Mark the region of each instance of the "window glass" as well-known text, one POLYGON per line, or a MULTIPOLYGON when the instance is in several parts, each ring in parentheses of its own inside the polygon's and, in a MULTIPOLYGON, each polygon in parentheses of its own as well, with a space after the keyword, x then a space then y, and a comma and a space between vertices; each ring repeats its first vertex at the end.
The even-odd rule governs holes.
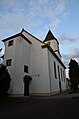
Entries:
POLYGON ((54 61, 54 70, 55 78, 57 79, 56 67, 56 63, 54 61))
POLYGON ((60 74, 59 65, 58 67, 58 75, 60 81, 60 74))
POLYGON ((12 60, 13 59, 10 59, 6 60, 6 66, 11 66, 12 60))
POLYGON ((63 81, 62 69, 61 70, 61 80, 63 81))
POLYGON ((63 77, 65 83, 65 71, 63 71, 63 77))
POLYGON ((28 73, 28 66, 24 65, 24 72, 27 73, 28 73))
POLYGON ((13 45, 13 40, 12 40, 8 42, 8 47, 13 45))

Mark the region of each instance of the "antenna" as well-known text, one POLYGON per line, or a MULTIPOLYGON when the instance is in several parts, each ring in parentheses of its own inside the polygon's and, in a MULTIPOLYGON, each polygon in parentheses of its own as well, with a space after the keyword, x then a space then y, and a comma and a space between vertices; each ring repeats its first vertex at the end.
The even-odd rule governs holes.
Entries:
POLYGON ((50 27, 49 25, 49 29, 50 31, 50 27))

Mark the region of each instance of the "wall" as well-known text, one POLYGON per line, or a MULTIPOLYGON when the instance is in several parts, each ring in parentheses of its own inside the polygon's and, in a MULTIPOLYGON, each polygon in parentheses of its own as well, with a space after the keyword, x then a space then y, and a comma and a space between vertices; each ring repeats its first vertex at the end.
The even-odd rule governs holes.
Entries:
POLYGON ((53 40, 46 41, 45 43, 50 44, 51 47, 58 57, 61 59, 61 53, 60 55, 59 45, 57 41, 53 39, 53 40))
POLYGON ((8 45, 8 41, 5 42, 5 49, 4 64, 6 64, 6 60, 9 58, 12 59, 12 65, 7 67, 7 69, 8 69, 11 76, 11 80, 12 79, 10 88, 9 93, 12 94, 24 94, 24 88, 23 77, 26 75, 30 75, 32 77, 32 81, 30 81, 30 85, 29 86, 31 95, 32 94, 45 94, 50 93, 49 77, 48 64, 48 60, 47 60, 48 58, 47 49, 43 49, 42 50, 41 45, 44 45, 41 42, 29 35, 25 33, 25 34, 27 37, 32 43, 33 44, 30 44, 21 37, 20 36, 10 40, 14 40, 14 42, 13 46, 7 47, 8 45), (28 73, 24 73, 24 65, 28 66, 29 71, 28 73), (39 77, 37 76, 39 73, 39 77))
POLYGON ((58 57, 61 59, 61 57, 59 49, 59 45, 56 40, 51 40, 51 44, 50 44, 52 48, 58 57))
MULTIPOLYGON (((59 81, 58 70, 58 65, 59 67, 59 71, 61 68, 63 72, 64 69, 63 66, 58 62, 56 58, 52 55, 50 51, 48 51, 49 59, 49 65, 50 63, 49 67, 50 71, 50 75, 51 89, 51 93, 58 92, 60 91, 59 85, 59 81), (56 64, 56 67, 57 79, 55 78, 54 67, 54 60, 56 64)), ((61 86, 62 92, 65 88, 66 90, 66 78, 64 83, 64 78, 62 82, 61 72, 60 74, 61 86)))
MULTIPOLYGON (((11 75, 11 77, 12 79, 10 88, 9 93, 14 94, 23 94, 24 92, 24 88, 23 77, 26 75, 30 75, 32 77, 32 81, 30 81, 29 90, 30 88, 30 94, 50 94, 50 90, 51 88, 51 92, 55 92, 59 91, 59 81, 58 76, 57 74, 57 79, 55 79, 54 74, 54 70, 53 61, 55 61, 57 65, 64 70, 60 63, 56 60, 54 56, 49 52, 47 48, 42 49, 41 46, 44 45, 41 41, 38 41, 38 40, 27 33, 23 31, 22 34, 26 36, 32 43, 33 44, 30 44, 21 37, 20 36, 15 38, 14 37, 14 42, 13 46, 7 47, 8 45, 8 41, 5 42, 5 51, 4 60, 4 64, 6 64, 6 59, 11 58, 12 60, 12 66, 9 66, 7 67, 11 75), (28 66, 29 71, 27 72, 29 73, 24 73, 24 65, 28 66), (49 65, 50 63, 50 67, 49 65)), ((65 82, 63 81, 61 81, 62 86, 62 90, 65 89, 65 82)))
POLYGON ((30 53, 29 54, 30 50, 30 44, 21 37, 19 37, 21 36, 17 37, 13 39, 10 40, 14 40, 14 42, 13 46, 8 47, 8 41, 5 42, 5 51, 4 60, 4 64, 6 64, 6 60, 10 58, 11 60, 12 58, 12 65, 7 67, 8 70, 11 76, 11 80, 12 78, 9 92, 11 94, 20 94, 24 93, 24 88, 23 77, 25 76, 24 69, 24 65, 28 66, 29 67, 30 62, 29 64, 30 59, 29 61, 30 53))
POLYGON ((11 80, 12 78, 10 85, 9 93, 13 93, 13 81, 15 74, 15 70, 14 72, 15 66, 14 67, 15 61, 14 62, 15 53, 16 45, 15 41, 17 38, 18 37, 11 39, 5 42, 4 41, 5 47, 5 53, 3 62, 5 66, 6 64, 6 60, 8 59, 12 59, 12 63, 11 66, 7 66, 8 71, 10 74, 11 80), (14 40, 13 46, 8 47, 8 43, 10 40, 14 40))
POLYGON ((42 43, 36 39, 31 36, 30 36, 25 32, 23 32, 23 36, 24 34, 32 43, 30 49, 30 76, 32 77, 32 81, 30 83, 30 93, 35 94, 46 93, 50 93, 49 76, 48 65, 48 58, 47 49, 43 49, 40 47, 44 44, 42 43), (39 73, 39 77, 37 76, 39 73))
POLYGON ((16 40, 16 45, 15 58, 13 59, 17 60, 15 62, 15 77, 14 90, 13 88, 14 92, 14 93, 19 94, 20 93, 24 93, 24 87, 23 78, 25 75, 29 75, 26 73, 24 73, 24 65, 28 66, 29 69, 30 61, 30 44, 22 38, 20 36, 19 39, 16 40))

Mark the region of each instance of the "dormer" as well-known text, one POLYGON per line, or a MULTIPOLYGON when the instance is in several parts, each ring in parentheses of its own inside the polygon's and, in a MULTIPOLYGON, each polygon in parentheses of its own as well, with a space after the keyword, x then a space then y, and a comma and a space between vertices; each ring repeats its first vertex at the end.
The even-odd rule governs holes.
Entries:
POLYGON ((52 30, 49 30, 46 36, 44 41, 43 42, 47 44, 50 44, 51 47, 58 57, 61 58, 60 52, 59 49, 59 42, 58 41, 54 36, 51 31, 52 30))

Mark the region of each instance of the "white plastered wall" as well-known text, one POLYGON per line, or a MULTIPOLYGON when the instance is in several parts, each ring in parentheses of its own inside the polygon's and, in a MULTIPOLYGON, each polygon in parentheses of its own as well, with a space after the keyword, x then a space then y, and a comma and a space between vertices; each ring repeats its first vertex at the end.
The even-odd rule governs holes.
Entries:
POLYGON ((48 62, 48 58, 47 49, 43 49, 40 47, 44 44, 42 43, 36 39, 29 35, 25 32, 23 32, 23 36, 24 34, 32 43, 30 49, 30 76, 32 77, 32 81, 30 81, 30 93, 38 93, 36 94, 45 93, 50 93, 50 88, 49 79, 49 75, 48 62), (38 75, 39 73, 39 77, 38 75))
POLYGON ((8 47, 8 42, 11 41, 9 40, 5 42, 5 49, 4 62, 5 66, 6 64, 6 60, 8 59, 12 59, 12 64, 11 66, 7 66, 7 68, 10 74, 12 80, 11 80, 9 92, 11 94, 23 94, 24 92, 24 88, 23 77, 25 76, 24 69, 24 65, 28 66, 28 68, 30 63, 29 60, 30 62, 29 56, 30 58, 30 44, 21 37, 20 36, 13 39, 10 39, 13 40, 14 40, 13 46, 8 47))
MULTIPOLYGON (((63 72, 64 70, 64 68, 59 62, 52 54, 49 50, 48 52, 49 56, 49 62, 50 66, 49 64, 50 71, 50 75, 51 89, 51 93, 58 92, 60 91, 59 85, 59 81, 58 70, 58 65, 59 67, 59 72, 61 68, 63 72), (57 79, 55 78, 54 65, 54 61, 56 64, 56 69, 57 79)), ((61 87, 62 91, 66 89, 66 79, 64 83, 64 78, 62 82, 61 75, 61 71, 60 73, 61 87)))
POLYGON ((32 93, 36 93, 38 94, 43 93, 41 94, 46 93, 50 93, 49 79, 48 62, 48 58, 47 49, 43 49, 42 50, 41 45, 44 45, 43 44, 31 36, 27 34, 26 33, 27 38, 33 43, 31 44, 30 44, 21 37, 20 36, 12 39, 10 39, 15 41, 14 42, 13 46, 8 47, 8 43, 10 40, 6 41, 5 44, 5 50, 4 63, 6 66, 6 60, 8 59, 12 59, 12 65, 7 67, 8 70, 10 74, 12 81, 11 79, 11 83, 9 91, 10 94, 24 94, 24 88, 23 77, 26 75, 30 75, 32 77, 32 81, 30 81, 29 90, 30 88, 29 92, 32 93), (28 71, 28 73, 24 73, 24 65, 28 66, 29 73, 28 71), (37 76, 39 73, 39 77, 37 76))
MULTIPOLYGON (((23 77, 26 75, 30 75, 32 77, 32 81, 30 81, 29 89, 29 93, 36 94, 34 93, 38 94, 42 93, 42 94, 46 93, 45 94, 49 93, 50 95, 50 84, 51 86, 51 92, 55 92, 59 91, 59 81, 58 77, 56 80, 54 77, 53 61, 55 61, 57 65, 59 65, 60 68, 63 68, 53 55, 49 52, 47 48, 42 49, 41 46, 44 45, 44 44, 33 37, 27 33, 23 31, 23 33, 21 33, 27 37, 32 43, 33 44, 30 44, 21 37, 20 36, 13 39, 14 41, 14 42, 13 46, 8 47, 8 41, 5 42, 5 51, 4 60, 4 64, 6 64, 6 60, 8 59, 12 59, 12 65, 8 67, 7 67, 11 75, 11 77, 12 79, 10 88, 9 93, 14 94, 23 94, 24 92, 24 88, 23 77), (24 73, 24 65, 28 66, 29 73, 24 73), (50 64, 50 68, 49 65, 49 63, 50 64), (50 63, 49 62, 50 59, 50 63)), ((65 89, 65 85, 64 81, 61 81, 62 87, 62 89, 65 89)))

